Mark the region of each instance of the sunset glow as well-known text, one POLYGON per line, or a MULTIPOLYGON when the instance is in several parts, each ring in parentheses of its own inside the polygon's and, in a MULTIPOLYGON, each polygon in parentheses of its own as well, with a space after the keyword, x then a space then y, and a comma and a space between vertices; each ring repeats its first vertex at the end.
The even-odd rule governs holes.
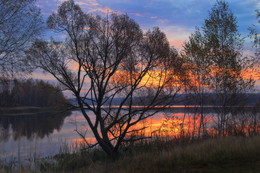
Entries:
MULTIPOLYGON (((194 1, 174 1, 168 0, 163 2, 151 1, 144 2, 142 6, 138 1, 115 1, 111 2, 100 0, 85 1, 77 0, 74 2, 78 3, 83 10, 89 13, 94 14, 106 15, 108 13, 115 12, 121 14, 127 13, 128 15, 139 23, 144 30, 158 25, 166 34, 171 45, 176 47, 180 51, 181 51, 184 41, 187 41, 188 37, 194 30, 195 26, 200 26, 203 22, 203 17, 207 15, 209 10, 215 2, 213 1, 204 1, 200 2, 194 1), (193 13, 188 9, 192 9, 193 13)), ((229 4, 238 20, 239 29, 243 36, 248 36, 248 27, 256 22, 254 10, 260 7, 260 3, 256 1, 233 1, 229 4)), ((45 19, 53 12, 57 11, 57 7, 65 0, 56 1, 52 0, 44 1, 36 1, 41 10, 45 19)), ((252 44, 246 39, 245 52, 244 56, 252 56, 255 52, 250 48, 252 44)), ((255 80, 259 80, 259 72, 253 72, 253 70, 249 70, 246 74, 243 71, 243 76, 248 79, 251 75, 255 80)), ((62 35, 55 33, 47 32, 47 36, 53 36, 59 39, 64 39, 62 35)), ((34 74, 33 78, 43 78, 42 75, 34 74)), ((256 83, 259 88, 259 81, 256 83)), ((73 64, 73 69, 76 68, 73 64)))

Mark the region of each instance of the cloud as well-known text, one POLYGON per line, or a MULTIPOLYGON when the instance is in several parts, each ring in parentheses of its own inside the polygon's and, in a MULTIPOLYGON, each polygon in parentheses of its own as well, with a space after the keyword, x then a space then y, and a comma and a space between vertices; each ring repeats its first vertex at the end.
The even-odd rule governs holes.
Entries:
MULTIPOLYGON (((75 3, 79 5, 80 5, 81 8, 89 13, 93 13, 97 12, 98 14, 98 12, 105 13, 105 14, 113 12, 113 11, 115 11, 110 8, 101 4, 96 0, 76 0, 75 3)), ((59 1, 63 1, 65 0, 61 0, 59 1)))
POLYGON ((142 14, 138 13, 131 13, 129 14, 134 14, 135 16, 142 17, 146 17, 142 14))
POLYGON ((182 47, 183 43, 187 40, 189 36, 193 31, 183 27, 176 25, 168 25, 170 26, 165 25, 167 26, 162 26, 160 27, 162 31, 166 34, 170 44, 178 49, 182 49, 182 47))
POLYGON ((78 2, 76 3, 82 6, 85 6, 83 5, 88 6, 96 6, 101 5, 94 0, 90 1, 84 2, 78 2))
POLYGON ((156 16, 152 16, 149 18, 153 19, 157 19, 159 17, 156 16))
POLYGON ((250 3, 255 4, 256 9, 259 9, 260 8, 260 4, 259 0, 244 0, 245 3, 250 3))
POLYGON ((98 7, 100 8, 95 8, 91 9, 88 11, 89 13, 96 12, 101 12, 106 14, 109 13, 113 12, 113 10, 109 8, 104 8, 98 7))
POLYGON ((167 19, 159 19, 155 21, 160 22, 162 23, 167 21, 167 19))
MULTIPOLYGON (((90 13, 95 12, 99 12, 106 13, 106 14, 113 11, 113 10, 108 7, 104 7, 104 6, 97 2, 97 0, 75 0, 75 3, 79 5, 82 9, 88 11, 90 13)), ((58 0, 61 2, 68 1, 66 0, 58 0)))

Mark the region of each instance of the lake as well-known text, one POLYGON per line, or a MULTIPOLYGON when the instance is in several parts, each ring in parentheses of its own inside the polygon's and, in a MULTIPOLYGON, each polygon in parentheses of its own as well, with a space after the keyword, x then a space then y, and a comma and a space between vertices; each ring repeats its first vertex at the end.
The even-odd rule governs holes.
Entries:
MULTIPOLYGON (((94 143, 95 141, 90 129, 88 129, 87 123, 80 111, 72 111, 74 112, 58 114, 42 113, 26 115, 8 116, 0 116, 0 160, 5 160, 26 161, 26 159, 52 156, 59 153, 61 150, 65 150, 69 146, 74 147, 82 142, 81 137, 77 134, 76 129, 83 134, 90 143, 94 143)), ((168 109, 164 112, 158 113, 153 117, 146 120, 145 122, 137 124, 137 126, 144 126, 148 127, 142 133, 149 136, 152 134, 166 136, 176 136, 180 134, 182 128, 187 133, 191 133, 193 129, 197 129, 200 125, 200 116, 194 113, 194 107, 189 109, 185 115, 184 112, 183 105, 172 109, 168 109)), ((216 113, 210 108, 205 109, 204 119, 205 123, 205 129, 209 131, 213 130, 216 125, 216 113)), ((94 115, 88 112, 93 119, 94 115)))

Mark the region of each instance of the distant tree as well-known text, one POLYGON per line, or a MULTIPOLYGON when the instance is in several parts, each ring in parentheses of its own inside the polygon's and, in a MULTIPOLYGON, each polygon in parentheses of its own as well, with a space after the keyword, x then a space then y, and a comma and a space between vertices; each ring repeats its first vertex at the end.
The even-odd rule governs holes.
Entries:
POLYGON ((258 20, 257 24, 252 26, 252 27, 249 28, 250 33, 249 35, 252 39, 253 37, 254 48, 255 46, 256 50, 255 54, 259 64, 260 62, 259 63, 260 59, 260 35, 259 37, 260 32, 259 27, 257 27, 260 23, 260 19, 259 21, 260 15, 260 11, 258 10, 256 10, 256 17, 258 20))
POLYGON ((80 109, 101 148, 114 159, 118 156, 118 150, 122 142, 139 140, 140 136, 132 135, 140 130, 136 124, 145 119, 154 115, 170 104, 174 97, 180 88, 179 77, 181 64, 175 50, 171 49, 164 33, 157 28, 143 33, 138 24, 126 15, 112 14, 105 17, 89 15, 82 12, 80 7, 71 0, 62 3, 57 12, 51 15, 48 20, 48 27, 57 32, 63 32, 67 37, 64 42, 57 42, 52 39, 50 42, 42 41, 37 41, 28 52, 28 56, 32 59, 35 59, 35 65, 52 74, 64 87, 73 93, 77 101, 75 107, 80 109), (120 98, 117 109, 112 106, 116 98, 120 98), (91 111, 95 116, 91 117, 91 111))
POLYGON ((260 11, 258 10, 256 10, 256 19, 258 19, 257 23, 250 27, 249 28, 250 34, 249 32, 249 36, 252 40, 253 38, 253 47, 255 50, 255 55, 251 57, 252 59, 252 65, 251 72, 253 72, 255 74, 260 74, 260 11))
POLYGON ((66 99, 61 91, 60 87, 55 86, 43 81, 38 81, 30 80, 20 81, 16 79, 12 82, 13 87, 12 88, 8 88, 2 92, 0 92, 0 106, 8 107, 13 106, 31 106, 44 107, 63 108, 68 105, 70 104, 66 99))
MULTIPOLYGON (((189 84, 190 95, 194 100, 194 97, 196 101, 199 106, 199 108, 198 112, 200 115, 200 125, 198 131, 198 136, 200 136, 200 132, 202 128, 203 134, 204 136, 205 132, 205 124, 204 120, 205 116, 204 113, 204 109, 206 94, 209 90, 208 88, 209 84, 210 70, 210 62, 207 56, 209 51, 206 45, 206 40, 205 39, 198 28, 197 27, 195 33, 191 34, 188 41, 184 43, 184 45, 183 56, 186 57, 187 61, 189 64, 188 72, 190 81, 189 84)), ((194 127, 195 127, 196 122, 195 124, 194 122, 194 127)), ((195 129, 194 128, 194 133, 195 133, 195 129)))
POLYGON ((38 35, 42 32, 43 26, 42 18, 40 13, 40 9, 35 5, 35 0, 0 0, 0 80, 1 80, 12 75, 14 75, 14 71, 18 72, 23 71, 28 71, 29 69, 24 55, 23 57, 23 52, 38 35))
POLYGON ((229 108, 235 105, 243 105, 243 97, 247 91, 253 87, 254 82, 251 78, 247 80, 243 78, 242 69, 246 69, 248 65, 249 59, 245 57, 242 57, 242 52, 243 40, 239 33, 236 19, 233 13, 229 8, 228 3, 224 1, 217 1, 209 13, 209 18, 205 20, 203 27, 191 35, 189 42, 186 43, 185 48, 187 54, 192 57, 193 62, 196 67, 196 73, 200 79, 199 86, 204 84, 204 80, 209 80, 211 91, 216 93, 217 97, 216 99, 222 108, 218 118, 218 128, 220 137, 224 134, 224 125, 225 125, 229 108))

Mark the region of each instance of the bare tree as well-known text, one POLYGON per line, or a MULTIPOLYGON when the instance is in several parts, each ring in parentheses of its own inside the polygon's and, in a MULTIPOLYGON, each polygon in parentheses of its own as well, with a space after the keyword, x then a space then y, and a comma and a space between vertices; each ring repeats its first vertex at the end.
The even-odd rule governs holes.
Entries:
POLYGON ((172 102, 175 95, 180 89, 180 84, 179 77, 182 64, 175 50, 170 47, 165 35, 157 27, 144 33, 136 23, 126 15, 111 14, 106 17, 96 16, 90 15, 83 13, 80 7, 71 0, 61 4, 56 14, 52 14, 48 20, 48 27, 57 32, 63 32, 67 37, 64 42, 57 42, 52 39, 50 42, 40 41, 35 42, 28 52, 28 57, 35 60, 35 65, 50 73, 67 89, 73 93, 77 101, 77 105, 73 106, 80 109, 101 148, 114 159, 118 156, 118 150, 122 142, 128 141, 139 140, 138 136, 130 135, 141 129, 134 126, 141 121, 156 114, 172 102), (95 116, 91 118, 88 111, 91 111, 95 116), (117 102, 117 107, 112 106, 117 102))
POLYGON ((34 41, 37 36, 39 35, 43 28, 43 24, 39 8, 35 6, 35 0, 0 0, 0 72, 0 79, 3 79, 5 77, 10 77, 14 71, 25 71, 29 69, 26 65, 26 60, 24 55, 23 57, 23 51, 29 46, 31 41, 34 41))

